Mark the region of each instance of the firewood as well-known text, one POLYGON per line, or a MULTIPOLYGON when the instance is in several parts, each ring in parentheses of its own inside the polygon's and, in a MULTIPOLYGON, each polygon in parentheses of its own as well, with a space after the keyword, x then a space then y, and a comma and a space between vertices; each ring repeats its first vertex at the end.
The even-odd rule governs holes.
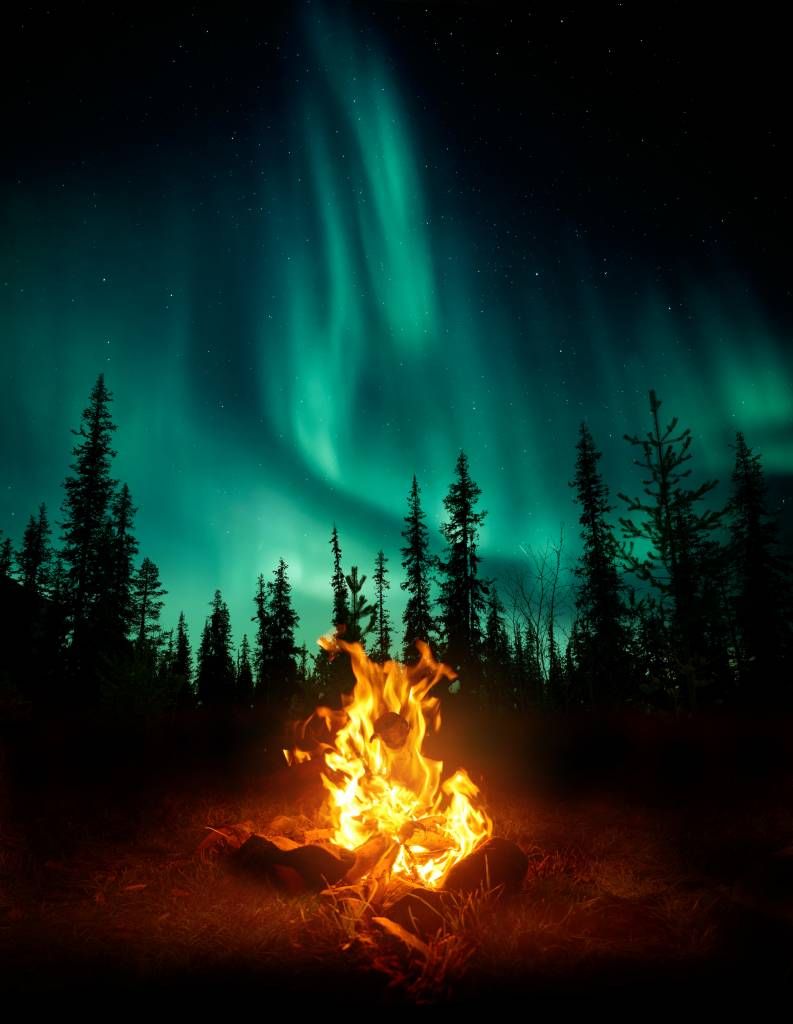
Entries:
POLYGON ((296 885, 291 872, 296 872, 307 890, 320 890, 327 885, 333 885, 340 881, 351 865, 353 857, 345 851, 339 850, 338 855, 321 846, 307 845, 288 850, 279 849, 275 843, 259 835, 252 835, 240 849, 236 858, 237 865, 246 872, 273 883, 283 885, 287 877, 289 891, 295 891, 296 885), (279 869, 290 869, 289 873, 279 869))
POLYGON ((314 827, 313 821, 302 815, 295 816, 279 815, 270 822, 265 831, 274 835, 282 835, 299 843, 306 842, 306 832, 314 827))
POLYGON ((444 884, 444 890, 471 893, 481 888, 489 890, 502 888, 506 891, 519 891, 528 869, 528 857, 514 842, 494 836, 468 856, 458 863, 449 871, 444 884))
POLYGON ((374 735, 378 735, 387 746, 392 749, 398 749, 404 746, 410 730, 409 723, 401 716, 394 712, 386 712, 377 719, 374 724, 374 735))
POLYGON ((380 872, 389 870, 398 850, 398 844, 388 837, 378 833, 363 844, 354 851, 354 860, 343 879, 348 883, 353 883, 367 875, 374 876, 380 872))

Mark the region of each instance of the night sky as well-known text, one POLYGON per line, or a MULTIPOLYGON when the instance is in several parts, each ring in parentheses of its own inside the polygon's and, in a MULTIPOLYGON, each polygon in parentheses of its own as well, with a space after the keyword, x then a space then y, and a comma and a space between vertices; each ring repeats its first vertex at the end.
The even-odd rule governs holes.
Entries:
POLYGON ((411 475, 418 476, 434 544, 457 452, 464 448, 488 514, 482 536, 483 574, 503 579, 566 524, 569 556, 575 554, 576 514, 570 491, 578 423, 590 422, 613 494, 642 486, 623 434, 647 430, 649 387, 694 431, 692 479, 729 478, 735 429, 762 453, 776 501, 793 494, 793 353, 791 330, 791 188, 788 35, 760 10, 693 24, 685 6, 608 4, 517 13, 515 4, 297 3, 242 8, 194 5, 147 19, 135 6, 113 12, 78 4, 13 10, 4 21, 0 262, 0 370, 3 379, 0 527, 18 543, 26 519, 43 499, 56 520, 73 437, 98 372, 106 373, 116 422, 114 475, 132 488, 141 552, 157 562, 168 594, 164 625, 185 609, 195 642, 215 587, 229 600, 235 639, 249 631, 255 577, 286 558, 306 643, 330 627, 331 526, 338 525, 345 562, 371 574, 378 547, 390 557, 392 617, 401 615, 399 545, 411 475))

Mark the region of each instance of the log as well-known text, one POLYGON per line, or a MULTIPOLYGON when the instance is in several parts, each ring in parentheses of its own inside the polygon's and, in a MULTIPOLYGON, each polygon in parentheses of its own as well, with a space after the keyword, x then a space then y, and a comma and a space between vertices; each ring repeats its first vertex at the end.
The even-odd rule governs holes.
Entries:
POLYGON ((489 890, 500 888, 506 891, 515 892, 519 890, 527 873, 529 861, 527 856, 514 842, 498 837, 492 837, 470 855, 459 862, 449 871, 443 886, 445 891, 468 893, 475 892, 481 888, 489 890))
POLYGON ((391 749, 399 749, 405 745, 410 729, 408 722, 401 716, 394 712, 387 712, 378 718, 374 725, 374 735, 380 736, 385 745, 391 749))
POLYGON ((398 844, 387 837, 378 833, 356 849, 352 855, 354 859, 345 876, 345 883, 355 883, 368 874, 376 875, 389 870, 398 852, 398 844))
POLYGON ((318 891, 341 880, 353 862, 353 856, 343 849, 332 852, 326 848, 311 844, 287 850, 279 849, 277 844, 255 833, 242 845, 235 859, 237 866, 245 872, 290 891, 300 891, 295 876, 301 880, 305 890, 318 891))

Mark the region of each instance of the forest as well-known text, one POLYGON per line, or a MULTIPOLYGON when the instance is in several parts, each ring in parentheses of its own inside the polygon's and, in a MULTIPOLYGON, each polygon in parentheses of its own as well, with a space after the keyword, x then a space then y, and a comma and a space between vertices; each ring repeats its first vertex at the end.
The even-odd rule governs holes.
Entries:
MULTIPOLYGON (((570 488, 580 535, 574 564, 564 561, 564 533, 540 551, 530 551, 530 571, 508 579, 489 579, 480 551, 480 530, 486 516, 465 452, 460 450, 444 502, 438 554, 434 554, 417 478, 409 483, 399 554, 399 581, 383 548, 373 558, 371 576, 354 565, 345 568, 340 530, 330 521, 328 619, 338 637, 362 644, 373 661, 416 659, 416 639, 424 640, 460 677, 451 688, 468 707, 524 711, 584 708, 687 712, 708 708, 789 708, 793 647, 793 562, 781 543, 779 510, 770 507, 761 456, 740 431, 734 436, 732 477, 728 483, 698 479, 691 430, 666 413, 652 390, 644 432, 626 436, 626 455, 636 466, 637 491, 613 497, 598 464, 602 454, 585 420, 570 458, 570 488), (405 590, 407 601, 399 623, 388 610, 391 586, 405 590)), ((141 553, 135 535, 135 504, 128 485, 113 478, 114 432, 110 390, 99 374, 74 437, 71 464, 56 525, 44 503, 30 516, 21 539, 4 538, 0 547, 0 605, 6 630, 0 674, 0 706, 5 716, 98 712, 144 715, 182 709, 266 708, 281 715, 305 713, 321 702, 335 707, 353 682, 345 659, 295 643, 300 614, 294 605, 288 565, 282 558, 270 573, 251 573, 251 620, 237 626, 235 643, 227 604, 216 589, 200 637, 191 637, 183 612, 172 630, 160 624, 167 592, 156 562, 141 553)))

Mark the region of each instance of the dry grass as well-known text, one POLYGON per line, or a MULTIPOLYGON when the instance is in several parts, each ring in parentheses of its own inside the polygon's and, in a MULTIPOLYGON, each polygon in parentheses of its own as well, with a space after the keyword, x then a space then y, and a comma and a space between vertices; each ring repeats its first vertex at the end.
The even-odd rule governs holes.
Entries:
MULTIPOLYGON (((716 965, 728 978, 732 962, 745 956, 741 935, 768 929, 766 907, 736 898, 746 883, 712 876, 703 868, 708 842, 716 842, 711 821, 698 847, 690 834, 690 826, 676 810, 639 810, 611 801, 553 802, 519 796, 491 806, 498 833, 516 841, 530 856, 530 868, 522 894, 508 899, 485 894, 450 900, 438 934, 412 939, 373 920, 383 907, 334 897, 283 894, 233 871, 230 857, 200 857, 195 852, 207 829, 245 820, 262 829, 276 814, 305 811, 294 802, 249 795, 233 799, 163 799, 149 805, 134 836, 111 839, 85 832, 73 821, 68 853, 59 858, 57 835, 48 851, 24 829, 6 826, 0 837, 0 951, 7 976, 19 989, 68 988, 90 982, 195 985, 202 991, 214 979, 299 992, 305 1001, 317 986, 346 992, 352 999, 434 1003, 520 989, 557 992, 614 984, 639 984, 646 976, 707 979, 716 965)), ((790 913, 783 906, 775 921, 787 945, 774 940, 777 958, 768 971, 790 970, 790 913)), ((793 835, 793 816, 779 809, 754 824, 754 831, 793 835)), ((722 819, 721 836, 734 835, 734 822, 722 819)))

